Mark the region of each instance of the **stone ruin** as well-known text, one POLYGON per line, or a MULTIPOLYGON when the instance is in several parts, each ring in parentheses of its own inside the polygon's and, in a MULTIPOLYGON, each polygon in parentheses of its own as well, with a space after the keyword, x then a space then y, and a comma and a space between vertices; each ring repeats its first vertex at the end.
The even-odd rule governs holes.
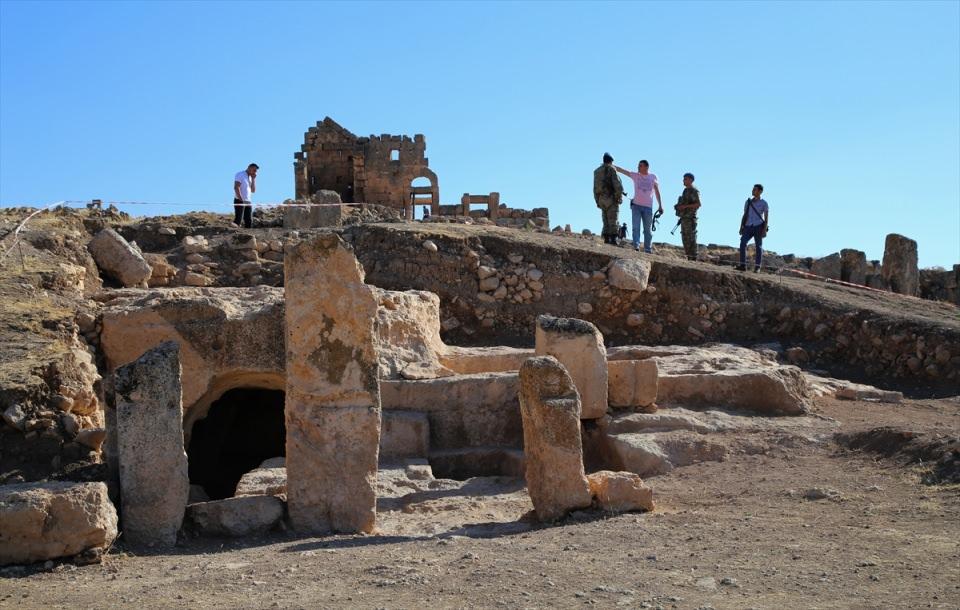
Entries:
POLYGON ((306 132, 301 150, 295 154, 295 195, 297 200, 306 200, 322 190, 332 191, 345 203, 361 202, 382 205, 406 211, 405 218, 413 218, 413 207, 417 205, 430 205, 432 215, 438 215, 440 201, 437 175, 428 167, 430 161, 425 157, 426 141, 421 133, 413 137, 384 134, 378 136, 358 137, 338 124, 327 116, 306 132), (419 178, 427 181, 428 185, 413 185, 419 178))
MULTIPOLYGON (((378 248, 367 248, 362 235, 332 233, 259 239, 232 233, 219 247, 235 270, 254 262, 258 277, 247 287, 143 289, 142 260, 151 262, 153 285, 160 255, 144 254, 118 234, 101 237, 111 253, 101 267, 126 289, 101 292, 102 316, 83 322, 82 336, 98 346, 108 378, 107 409, 100 409, 90 378, 62 395, 76 414, 76 443, 88 443, 104 456, 119 485, 119 526, 128 545, 156 549, 170 547, 183 529, 233 537, 265 532, 283 523, 302 533, 369 532, 377 528, 377 471, 384 463, 400 463, 419 476, 455 479, 494 475, 524 477, 537 519, 549 521, 588 506, 609 510, 652 510, 652 492, 641 479, 697 462, 723 459, 730 448, 708 436, 734 431, 745 438, 767 429, 789 429, 783 418, 805 420, 815 393, 897 402, 900 394, 812 376, 761 351, 727 346, 604 346, 617 329, 599 328, 618 319, 637 337, 656 329, 655 341, 675 329, 698 328, 700 335, 724 328, 724 317, 734 317, 709 297, 710 285, 695 273, 689 280, 703 291, 690 322, 678 316, 691 307, 674 303, 676 292, 648 260, 587 258, 603 271, 573 271, 536 249, 520 254, 475 241, 463 256, 448 257, 449 245, 419 238, 402 246, 373 229, 378 248), (365 283, 368 268, 381 280, 401 262, 400 283, 416 286, 415 277, 450 286, 447 276, 464 278, 479 331, 503 323, 532 335, 534 347, 456 347, 443 343, 439 332, 459 330, 441 304, 461 297, 419 290, 393 291, 365 283), (591 318, 513 315, 536 302, 538 310, 591 318), (637 309, 640 301, 669 306, 669 316, 637 309), (565 285, 569 279, 592 284, 588 294, 565 285), (262 285, 269 271, 286 287, 262 285), (604 299, 623 307, 610 317, 604 299), (503 307, 491 317, 476 307, 503 307), (417 257, 423 257, 432 273, 424 274, 417 257)), ((0 562, 21 562, 100 550, 116 537, 118 518, 103 483, 5 486, 1 514, 0 538, 0 562), (35 526, 43 512, 72 525, 70 533, 35 526)), ((204 237, 157 232, 155 239, 180 243, 198 275, 213 249, 204 237)), ((930 358, 952 380, 955 357, 948 342, 930 343, 916 365, 925 371, 930 358)), ((830 328, 800 320, 780 302, 772 310, 773 323, 821 335, 830 328)), ((32 425, 13 408, 3 414, 8 424, 27 430, 32 425)), ((788 359, 802 363, 803 349, 789 348, 788 359)))

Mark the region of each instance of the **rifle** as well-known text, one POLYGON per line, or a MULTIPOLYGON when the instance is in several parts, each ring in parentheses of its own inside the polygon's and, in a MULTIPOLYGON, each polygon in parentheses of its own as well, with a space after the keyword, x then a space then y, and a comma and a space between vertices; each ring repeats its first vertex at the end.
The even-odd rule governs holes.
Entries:
POLYGON ((674 235, 677 228, 680 227, 682 220, 683 219, 678 219, 677 223, 676 224, 670 232, 671 235, 674 235))
POLYGON ((659 218, 661 217, 663 213, 662 210, 658 210, 653 216, 651 228, 651 231, 655 232, 656 231, 659 218))

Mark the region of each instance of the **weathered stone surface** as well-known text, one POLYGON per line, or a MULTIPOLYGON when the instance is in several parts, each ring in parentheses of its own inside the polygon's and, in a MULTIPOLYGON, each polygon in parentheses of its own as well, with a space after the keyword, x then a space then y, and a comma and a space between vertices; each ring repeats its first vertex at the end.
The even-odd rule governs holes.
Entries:
POLYGON ((104 311, 101 344, 108 371, 133 361, 147 350, 167 340, 179 343, 182 368, 183 403, 186 412, 185 429, 189 432, 194 421, 205 416, 211 403, 229 389, 240 386, 280 389, 284 388, 284 369, 285 365, 283 289, 259 286, 254 288, 184 289, 161 291, 128 291, 107 305, 104 311))
POLYGON ((647 287, 651 266, 650 261, 638 259, 617 259, 610 264, 607 274, 610 285, 623 290, 638 291, 644 291, 647 287))
POLYGON ((99 268, 126 287, 145 286, 152 273, 151 267, 146 261, 141 253, 114 230, 108 228, 99 232, 88 244, 88 248, 99 268))
POLYGON ((148 352, 132 363, 119 368, 115 374, 117 439, 124 540, 132 545, 166 548, 174 546, 182 522, 189 493, 189 483, 182 423, 181 390, 181 372, 178 345, 172 342, 166 342, 148 352))
POLYGON ((617 466, 641 476, 651 476, 667 473, 678 467, 706 461, 722 461, 729 451, 725 445, 709 440, 700 433, 680 430, 655 434, 623 433, 610 435, 610 444, 617 466))
POLYGON ((286 474, 285 463, 281 462, 280 466, 267 466, 263 465, 243 475, 237 485, 234 495, 239 496, 265 495, 286 497, 286 474))
POLYGON ((380 385, 383 411, 398 411, 426 413, 429 421, 430 446, 431 452, 464 448, 493 447, 522 448, 522 423, 519 404, 519 381, 517 372, 505 372, 454 376, 424 380, 383 380, 380 385))
POLYGON ((288 510, 293 528, 305 533, 338 532, 369 532, 374 529, 376 514, 375 486, 381 421, 378 370, 374 324, 378 301, 372 289, 363 283, 364 273, 357 259, 338 235, 326 234, 285 249, 286 315, 286 454, 288 510))
POLYGON ((523 362, 536 353, 531 349, 523 349, 503 346, 489 347, 473 347, 469 348, 453 346, 445 346, 444 352, 440 358, 441 363, 448 369, 458 374, 473 374, 493 372, 518 371, 523 362))
POLYGON ((658 368, 655 360, 651 359, 631 360, 608 361, 608 381, 609 403, 611 407, 630 408, 640 407, 644 408, 652 406, 657 399, 658 385, 658 368))
POLYGON ((382 412, 382 423, 380 441, 380 460, 393 460, 405 458, 427 457, 429 452, 429 442, 430 428, 427 414, 420 412, 386 411, 382 412))
POLYGON ((117 537, 117 513, 108 496, 106 484, 100 482, 89 483, 52 482, 48 483, 26 483, 0 486, 0 565, 34 562, 75 555, 91 549, 106 549, 117 537))
POLYGON ((917 295, 919 287, 919 279, 917 242, 904 236, 896 234, 886 235, 884 254, 881 271, 883 280, 892 292, 913 296, 917 295))
POLYGON ((550 521, 561 517, 571 510, 588 506, 591 502, 590 490, 584 471, 580 427, 580 400, 572 380, 562 365, 553 357, 547 356, 528 359, 520 369, 520 400, 523 423, 527 486, 537 517, 542 521, 550 521))
POLYGON ((581 401, 583 419, 593 419, 601 417, 606 413, 608 405, 608 377, 606 357, 602 334, 594 325, 586 321, 570 318, 556 318, 549 316, 539 316, 537 320, 535 352, 538 356, 549 355, 555 357, 566 369, 576 385, 581 401))
POLYGON ((195 530, 205 535, 235 537, 266 533, 275 527, 282 520, 284 512, 282 500, 271 495, 249 495, 189 505, 187 509, 187 519, 195 530))
POLYGON ((628 472, 600 471, 587 475, 591 494, 597 507, 610 512, 649 511, 654 511, 653 490, 645 485, 642 479, 636 474, 628 472))
POLYGON ((302 229, 324 227, 342 227, 347 208, 341 204, 341 197, 337 192, 328 190, 319 190, 311 196, 310 201, 297 201, 295 205, 291 205, 283 207, 283 221, 285 229, 302 229))
POLYGON ((865 253, 854 249, 843 249, 840 251, 841 263, 841 280, 862 285, 866 283, 866 277, 868 270, 868 266, 865 253))
POLYGON ((745 409, 768 415, 803 415, 811 409, 809 387, 800 369, 794 366, 785 366, 764 357, 754 350, 730 345, 712 345, 696 347, 672 346, 653 348, 614 349, 610 352, 612 360, 653 357, 658 367, 658 404, 664 403, 745 409))
POLYGON ((440 301, 435 294, 422 291, 395 292, 374 288, 374 293, 378 300, 378 305, 375 326, 378 342, 377 354, 380 366, 380 375, 383 380, 414 376, 414 371, 417 378, 436 377, 451 374, 441 364, 440 358, 446 348, 440 337, 440 301))
POLYGON ((842 261, 839 253, 833 253, 828 256, 815 260, 812 265, 811 272, 816 275, 831 279, 840 280, 842 276, 842 261))

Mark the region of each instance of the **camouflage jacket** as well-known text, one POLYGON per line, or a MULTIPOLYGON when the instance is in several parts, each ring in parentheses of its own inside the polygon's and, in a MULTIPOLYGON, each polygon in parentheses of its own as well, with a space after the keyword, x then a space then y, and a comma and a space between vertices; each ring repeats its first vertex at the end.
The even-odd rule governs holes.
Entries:
POLYGON ((618 204, 622 203, 623 195, 624 191, 623 186, 612 164, 611 165, 603 164, 594 171, 594 195, 596 203, 599 205, 601 197, 605 198, 612 199, 618 204))
POLYGON ((680 210, 678 206, 685 206, 690 205, 694 206, 701 203, 699 191, 694 187, 686 187, 679 197, 675 210, 678 217, 685 218, 692 218, 696 217, 697 209, 688 209, 680 210))

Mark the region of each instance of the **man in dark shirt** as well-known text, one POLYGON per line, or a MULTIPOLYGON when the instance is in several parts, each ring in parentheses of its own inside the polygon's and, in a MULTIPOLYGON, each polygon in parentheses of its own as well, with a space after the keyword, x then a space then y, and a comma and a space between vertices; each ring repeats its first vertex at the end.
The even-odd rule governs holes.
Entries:
POLYGON ((680 220, 682 241, 686 257, 690 260, 697 260, 697 211, 701 206, 700 198, 698 189, 693 186, 694 178, 693 173, 685 173, 683 177, 684 190, 678 198, 678 202, 675 207, 676 213, 680 220))
POLYGON ((604 153, 603 164, 594 171, 594 195, 597 207, 601 209, 603 224, 602 234, 605 243, 616 245, 619 231, 618 213, 623 197, 623 187, 613 165, 613 157, 608 153, 604 153))

